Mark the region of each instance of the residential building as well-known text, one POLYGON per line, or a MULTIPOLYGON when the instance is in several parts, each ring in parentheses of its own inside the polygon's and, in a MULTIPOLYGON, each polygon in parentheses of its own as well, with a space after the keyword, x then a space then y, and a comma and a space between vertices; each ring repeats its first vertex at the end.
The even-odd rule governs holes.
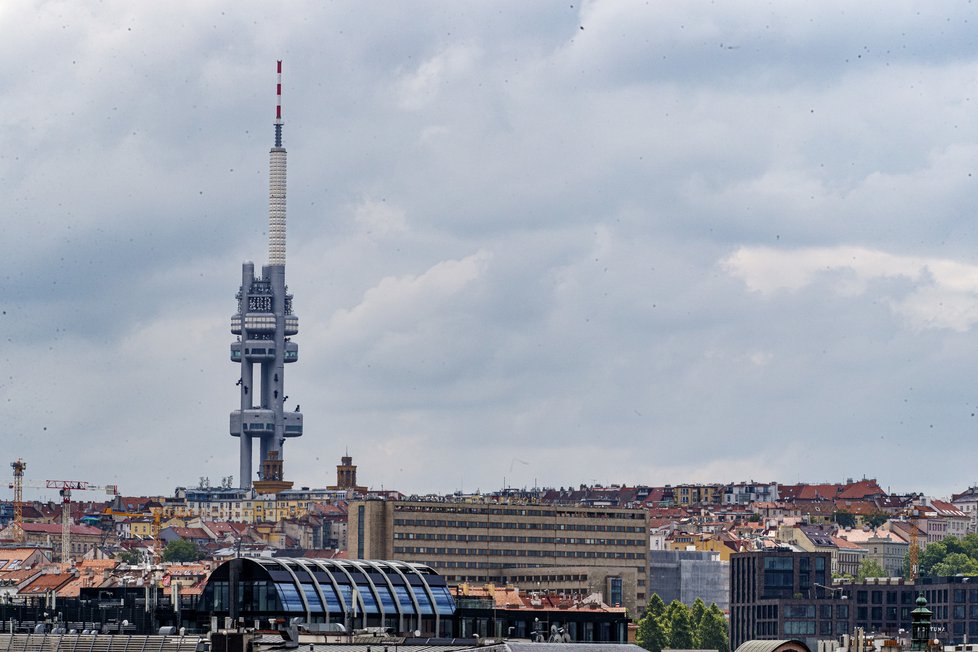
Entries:
POLYGON ((728 504, 745 505, 760 502, 768 502, 773 503, 779 501, 779 486, 777 482, 763 483, 757 483, 750 481, 727 485, 724 490, 723 503, 728 504))
POLYGON ((950 502, 958 509, 968 515, 969 519, 968 531, 972 533, 978 532, 978 487, 972 486, 967 489, 963 492, 953 495, 950 502))
POLYGON ((834 568, 834 572, 845 576, 858 577, 864 559, 868 559, 868 550, 843 538, 832 536, 832 542, 835 547, 834 568))
MULTIPOLYGON (((53 549, 53 561, 68 561, 61 558, 62 525, 58 524, 17 522, 13 522, 0 531, 0 538, 15 541, 23 544, 41 546, 53 549)), ((70 529, 70 555, 74 558, 79 558, 83 556, 90 550, 103 542, 107 533, 97 528, 89 526, 71 524, 70 529)))
POLYGON ((853 528, 840 531, 837 536, 859 546, 867 551, 866 558, 881 565, 889 577, 901 577, 904 572, 904 560, 909 549, 909 542, 896 534, 887 527, 873 529, 867 528, 853 528))

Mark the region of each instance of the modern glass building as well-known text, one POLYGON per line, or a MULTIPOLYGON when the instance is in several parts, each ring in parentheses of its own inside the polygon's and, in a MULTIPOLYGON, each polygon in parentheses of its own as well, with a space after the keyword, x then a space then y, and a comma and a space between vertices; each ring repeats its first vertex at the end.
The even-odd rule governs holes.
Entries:
POLYGON ((349 560, 304 558, 244 558, 228 561, 213 571, 197 607, 198 619, 208 619, 212 616, 242 618, 246 621, 301 617, 308 623, 337 623, 349 628, 382 627, 401 632, 419 631, 429 635, 453 636, 455 604, 443 577, 426 565, 393 561, 349 560))

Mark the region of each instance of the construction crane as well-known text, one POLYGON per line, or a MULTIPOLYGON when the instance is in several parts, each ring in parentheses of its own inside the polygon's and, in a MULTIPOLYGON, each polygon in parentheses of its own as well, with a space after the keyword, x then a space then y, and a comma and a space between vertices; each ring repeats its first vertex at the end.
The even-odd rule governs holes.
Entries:
POLYGON ((70 542, 70 527, 71 523, 70 508, 72 491, 105 491, 107 495, 113 496, 118 493, 118 485, 98 485, 83 481, 61 480, 47 480, 42 484, 24 482, 22 476, 18 482, 15 469, 15 482, 21 486, 21 492, 23 487, 43 489, 58 489, 62 500, 62 518, 61 559, 63 563, 69 560, 71 551, 70 542))
POLYGON ((20 524, 23 520, 23 478, 26 467, 26 462, 19 458, 16 461, 11 463, 14 481, 10 486, 13 490, 14 494, 13 501, 13 517, 14 522, 20 524))
POLYGON ((909 581, 916 582, 919 575, 919 568, 920 544, 919 540, 921 531, 919 525, 919 518, 920 512, 916 506, 911 506, 909 523, 911 539, 908 551, 909 575, 909 581))

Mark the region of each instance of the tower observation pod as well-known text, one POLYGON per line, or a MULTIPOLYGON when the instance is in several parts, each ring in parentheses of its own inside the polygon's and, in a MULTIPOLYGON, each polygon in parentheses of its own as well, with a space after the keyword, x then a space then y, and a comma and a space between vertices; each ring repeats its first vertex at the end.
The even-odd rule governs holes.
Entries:
POLYGON ((240 439, 240 459, 239 480, 241 489, 253 488, 260 494, 276 493, 291 488, 292 482, 285 481, 283 471, 283 446, 286 438, 302 436, 303 420, 297 404, 294 410, 287 411, 284 378, 285 364, 298 360, 298 345, 289 339, 298 333, 298 318, 292 311, 292 295, 288 294, 285 282, 286 242, 286 151, 282 142, 281 80, 282 62, 277 61, 278 74, 274 145, 270 151, 268 248, 268 263, 262 267, 261 276, 256 276, 254 262, 243 262, 241 286, 237 294, 237 313, 231 317, 231 333, 237 336, 230 349, 231 361, 240 365, 240 407, 230 414, 230 434, 240 439), (253 474, 253 443, 259 441, 259 466, 256 480, 253 474))

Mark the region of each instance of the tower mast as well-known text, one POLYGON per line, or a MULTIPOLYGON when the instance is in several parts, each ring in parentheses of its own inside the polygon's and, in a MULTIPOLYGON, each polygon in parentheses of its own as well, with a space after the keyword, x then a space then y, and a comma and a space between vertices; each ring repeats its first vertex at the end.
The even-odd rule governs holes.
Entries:
POLYGON ((253 488, 259 493, 277 493, 291 487, 292 483, 284 480, 282 447, 286 438, 302 436, 302 414, 297 410, 285 413, 284 364, 298 360, 298 347, 289 337, 298 333, 298 318, 292 311, 292 296, 288 294, 285 281, 286 243, 286 168, 287 154, 282 141, 283 124, 281 102, 282 61, 277 61, 276 109, 273 146, 270 150, 269 175, 268 258, 260 277, 254 276, 254 264, 247 261, 242 265, 242 284, 238 294, 238 313, 232 317, 232 333, 240 337, 231 346, 231 360, 240 364, 240 408, 231 413, 230 435, 240 438, 240 470, 239 486, 243 489, 253 488), (252 482, 253 439, 259 439, 259 481, 252 482))

